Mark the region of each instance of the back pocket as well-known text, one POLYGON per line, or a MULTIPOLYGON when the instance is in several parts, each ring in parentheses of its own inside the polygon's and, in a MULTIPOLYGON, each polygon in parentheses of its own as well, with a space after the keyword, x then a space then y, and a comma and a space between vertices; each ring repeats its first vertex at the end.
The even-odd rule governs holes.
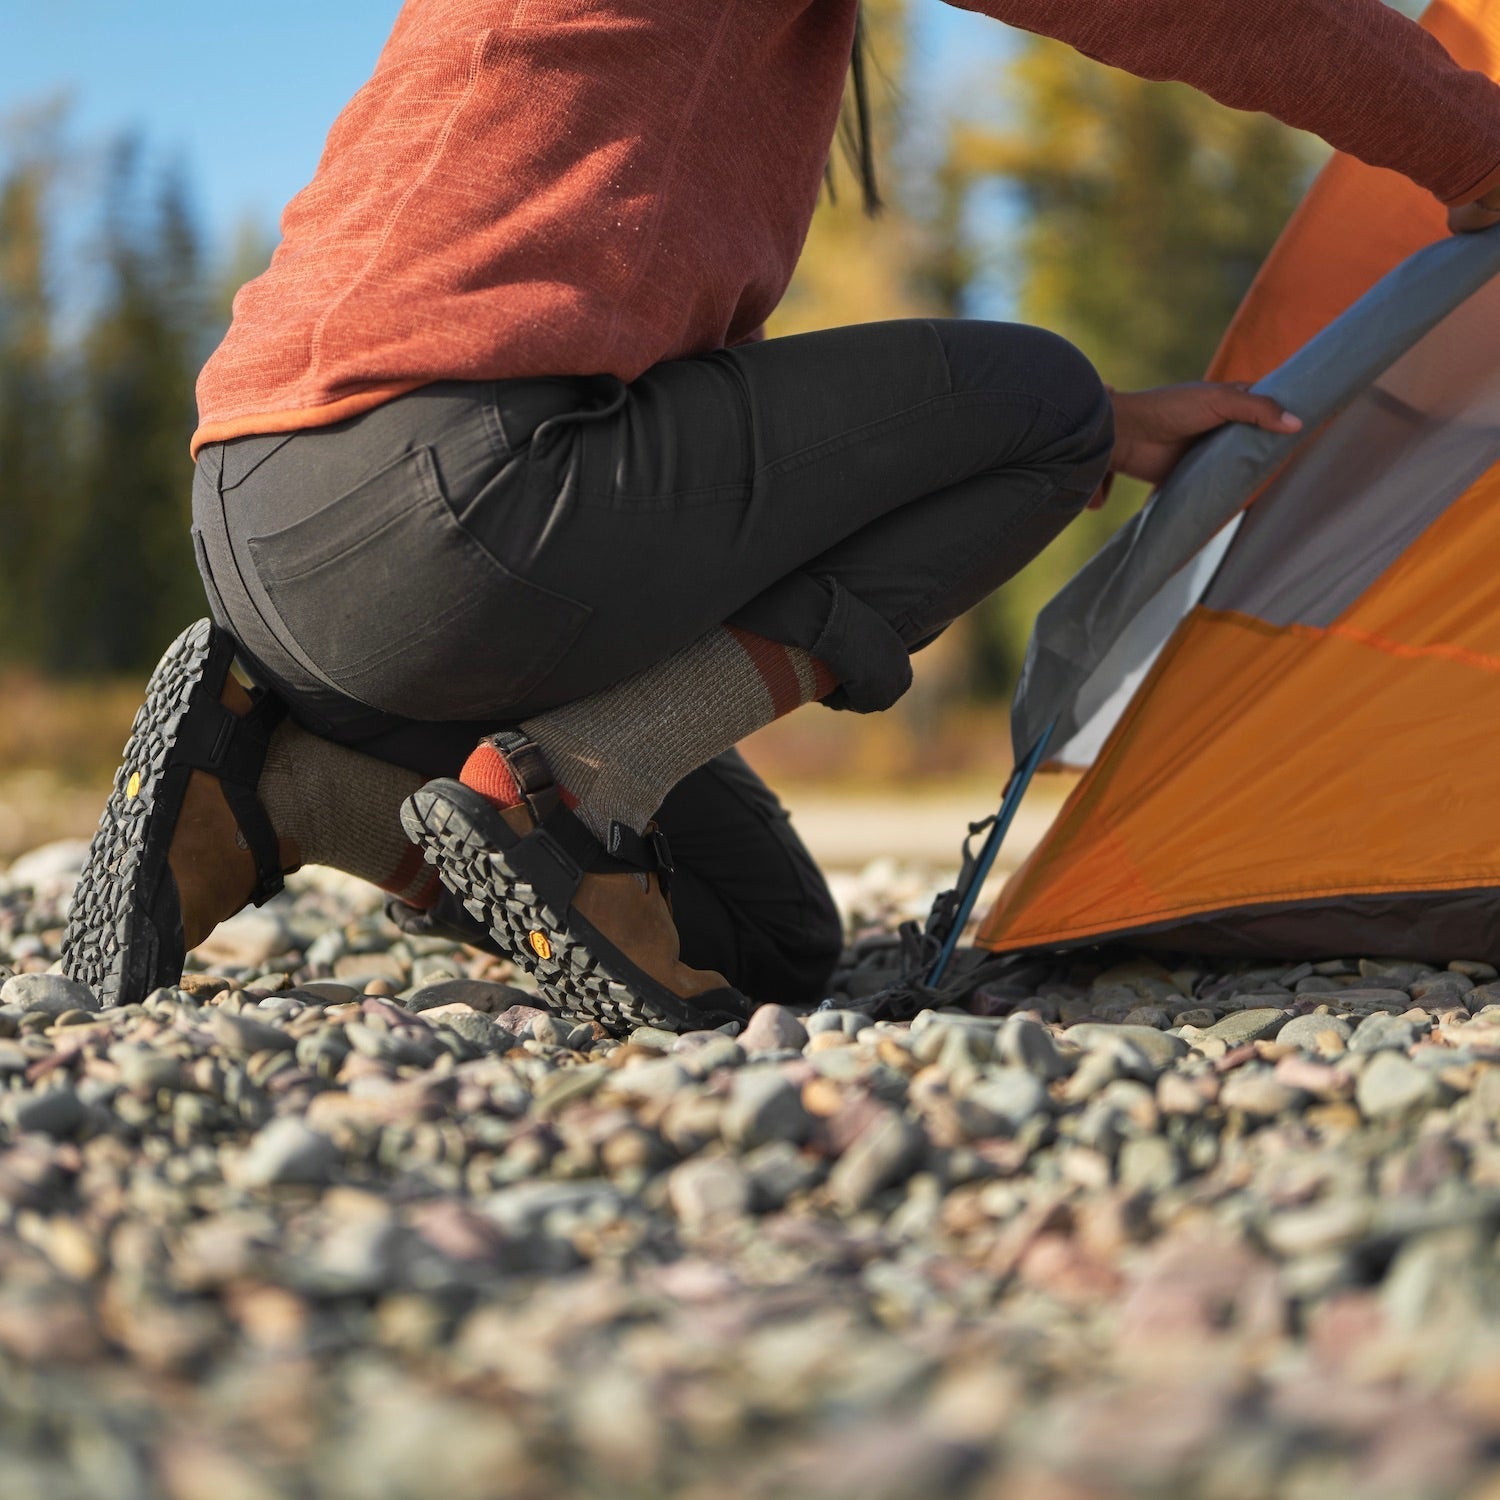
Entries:
POLYGON ((421 447, 406 454, 312 515, 278 531, 247 540, 257 574, 291 643, 339 691, 381 711, 419 720, 494 719, 522 701, 550 674, 591 614, 588 606, 517 577, 477 542, 455 518, 441 485, 431 448, 421 447))

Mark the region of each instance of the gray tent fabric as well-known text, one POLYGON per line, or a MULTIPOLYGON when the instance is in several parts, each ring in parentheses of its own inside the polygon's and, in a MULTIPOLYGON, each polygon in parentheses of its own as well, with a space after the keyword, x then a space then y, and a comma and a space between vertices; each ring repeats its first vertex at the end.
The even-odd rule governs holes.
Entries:
POLYGON ((1299 623, 1317 628, 1331 626, 1500 456, 1500 366, 1491 340, 1500 323, 1500 281, 1498 277, 1454 310, 1347 406, 1314 442, 1304 445, 1248 510, 1234 546, 1201 601, 1207 608, 1247 613, 1278 627, 1299 623))
MULTIPOLYGON (((1288 436, 1237 425, 1225 428, 1190 452, 1152 501, 1102 548, 1041 612, 1032 636, 1012 709, 1013 748, 1018 764, 1052 725, 1051 744, 1060 747, 1075 737, 1088 716, 1081 697, 1129 625, 1172 579, 1314 435, 1416 343, 1500 272, 1500 228, 1434 243, 1399 266, 1287 362, 1254 387, 1304 418, 1303 431, 1288 436)), ((1086 697, 1095 706, 1109 694, 1096 685, 1086 697)))
POLYGON ((1091 765, 1183 617, 1196 605, 1251 615, 1273 625, 1330 626, 1500 455, 1500 372, 1490 335, 1500 324, 1499 276, 1447 314, 1296 451, 1255 500, 1170 578, 1124 629, 1078 694, 1075 714, 1082 728, 1051 757, 1074 768, 1091 765))
POLYGON ((1078 693, 1074 713, 1080 727, 1074 737, 1047 755, 1049 760, 1079 769, 1091 766, 1184 616, 1197 604, 1216 577, 1244 520, 1243 512, 1228 523, 1157 591, 1117 638, 1078 693))

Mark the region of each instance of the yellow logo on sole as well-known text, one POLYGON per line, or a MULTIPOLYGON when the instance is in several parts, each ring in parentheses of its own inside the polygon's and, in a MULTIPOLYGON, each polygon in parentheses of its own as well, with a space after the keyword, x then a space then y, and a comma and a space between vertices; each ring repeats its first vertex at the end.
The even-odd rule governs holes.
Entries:
POLYGON ((127 785, 126 792, 127 798, 132 799, 138 796, 141 784, 140 772, 135 772, 131 776, 127 785))
POLYGON ((531 931, 528 937, 529 944, 536 955, 543 960, 550 960, 553 952, 550 942, 544 933, 540 931, 531 931))

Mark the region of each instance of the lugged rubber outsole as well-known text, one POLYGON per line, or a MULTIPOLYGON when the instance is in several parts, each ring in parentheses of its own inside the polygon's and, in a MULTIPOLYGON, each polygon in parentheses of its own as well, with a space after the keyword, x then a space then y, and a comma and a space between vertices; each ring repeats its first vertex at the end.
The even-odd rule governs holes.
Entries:
POLYGON ((166 762, 181 721, 210 657, 212 625, 206 618, 188 627, 167 649, 151 675, 71 903, 62 951, 64 973, 92 987, 104 1005, 137 1003, 159 985, 175 983, 181 975, 163 970, 160 936, 148 916, 165 870, 165 848, 172 830, 152 818, 159 811, 175 824, 176 809, 159 805, 166 762), (149 843, 161 852, 152 861, 145 858, 149 843))
POLYGON ((544 996, 573 1018, 598 1022, 613 1034, 621 1037, 638 1025, 680 1031, 702 1029, 747 1017, 699 1008, 589 944, 592 931, 576 912, 552 910, 481 822, 437 782, 419 789, 401 808, 402 827, 449 888, 523 972, 534 975, 544 996))

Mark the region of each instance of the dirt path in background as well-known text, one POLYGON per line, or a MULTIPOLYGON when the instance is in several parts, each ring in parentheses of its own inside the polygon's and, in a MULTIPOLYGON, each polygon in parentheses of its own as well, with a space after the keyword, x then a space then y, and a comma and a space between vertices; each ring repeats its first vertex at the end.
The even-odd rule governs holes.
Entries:
POLYGON ((90 838, 96 826, 107 789, 72 784, 45 770, 30 770, 0 775, 0 868, 24 853, 43 844, 66 838, 90 838))
MULTIPOLYGON (((899 864, 945 868, 956 865, 969 824, 993 812, 1000 798, 997 788, 931 789, 908 793, 846 795, 817 788, 780 793, 802 837, 821 865, 828 870, 861 869, 875 860, 890 859, 899 864)), ((999 871, 1012 872, 1038 843, 1062 805, 1067 787, 1049 782, 1034 787, 1021 807, 996 867, 999 871)))
MULTIPOLYGON (((879 859, 941 871, 956 865, 968 825, 994 810, 999 798, 999 788, 966 784, 959 788, 936 786, 909 792, 866 792, 847 794, 812 785, 780 793, 809 849, 826 870, 859 870, 879 859)), ((56 839, 92 836, 105 790, 68 784, 42 770, 0 777, 0 866, 33 848, 56 839)), ((1071 783, 1048 778, 1027 795, 997 867, 1002 872, 1013 871, 1037 843, 1054 818, 1071 783)))

